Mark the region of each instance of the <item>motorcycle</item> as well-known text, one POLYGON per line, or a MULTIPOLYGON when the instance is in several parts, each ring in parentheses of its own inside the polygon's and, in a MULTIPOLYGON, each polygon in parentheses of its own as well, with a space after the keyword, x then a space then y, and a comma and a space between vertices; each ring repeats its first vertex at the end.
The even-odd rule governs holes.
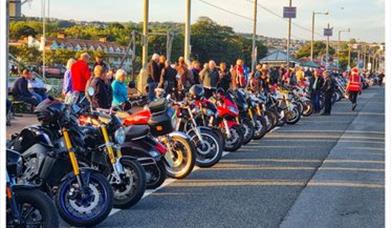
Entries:
MULTIPOLYGON (((88 166, 98 170, 106 176, 113 190, 113 207, 125 209, 129 208, 137 203, 142 197, 146 188, 146 181, 145 172, 143 168, 136 158, 131 156, 124 156, 121 150, 121 145, 125 140, 125 129, 121 126, 121 122, 113 113, 107 114, 102 110, 96 112, 92 111, 89 113, 83 112, 79 117, 79 123, 84 134, 84 138, 87 154, 82 161, 88 164, 88 166)), ((89 93, 93 92, 89 88, 89 93)))
POLYGON ((18 179, 21 183, 35 185, 39 186, 42 191, 53 197, 58 211, 63 220, 73 226, 94 226, 101 222, 107 217, 111 210, 113 202, 113 192, 111 187, 105 176, 92 168, 86 167, 82 167, 77 157, 83 155, 85 146, 83 140, 83 134, 78 126, 77 119, 70 114, 70 107, 65 105, 59 101, 50 97, 38 105, 35 110, 40 125, 27 127, 18 134, 14 135, 9 145, 9 149, 13 149, 22 153, 24 164, 23 174, 18 179))
POLYGON ((46 228, 59 227, 58 215, 54 204, 52 201, 44 192, 40 191, 38 187, 31 185, 25 185, 17 184, 17 179, 23 168, 23 161, 21 155, 16 151, 7 149, 6 182, 6 220, 7 227, 13 228, 14 227, 29 227, 36 226, 46 228))
POLYGON ((255 128, 252 121, 251 122, 251 118, 249 115, 249 106, 247 102, 247 98, 246 93, 241 87, 240 89, 236 90, 234 98, 236 104, 239 110, 239 114, 237 118, 236 119, 238 123, 242 127, 243 135, 243 139, 242 144, 245 145, 251 141, 254 137, 255 132, 255 128))
POLYGON ((227 92, 226 94, 224 91, 218 90, 209 100, 216 105, 217 118, 212 118, 213 123, 211 124, 219 127, 224 135, 225 143, 225 150, 230 151, 235 151, 239 149, 242 145, 243 137, 243 132, 241 127, 236 120, 239 114, 238 106, 233 102, 232 96, 227 92))
POLYGON ((223 152, 223 144, 218 135, 211 128, 203 126, 198 126, 195 116, 201 111, 200 107, 195 104, 195 102, 192 104, 186 101, 181 102, 173 101, 173 104, 176 109, 177 116, 178 118, 176 126, 176 130, 186 132, 195 146, 197 151, 196 162, 197 166, 202 167, 211 167, 217 163, 221 159, 223 152))
POLYGON ((176 123, 176 114, 174 109, 168 105, 168 100, 161 98, 149 103, 147 107, 143 110, 135 113, 123 116, 123 126, 140 125, 148 125, 150 129, 151 135, 159 139, 167 148, 167 152, 164 156, 164 162, 168 176, 179 179, 185 177, 190 174, 195 164, 196 150, 189 136, 181 132, 174 131, 176 123))

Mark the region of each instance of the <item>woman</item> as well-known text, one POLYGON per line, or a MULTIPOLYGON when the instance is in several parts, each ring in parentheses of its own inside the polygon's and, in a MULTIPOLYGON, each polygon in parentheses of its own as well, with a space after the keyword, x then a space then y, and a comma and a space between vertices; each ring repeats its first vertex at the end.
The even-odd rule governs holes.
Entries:
POLYGON ((99 65, 97 65, 94 69, 94 77, 91 81, 89 85, 89 87, 95 88, 94 89, 94 93, 91 97, 91 104, 93 108, 97 108, 108 109, 111 107, 112 99, 111 93, 112 94, 111 88, 106 81, 106 73, 103 67, 99 65))
POLYGON ((128 100, 128 92, 127 87, 125 83, 126 72, 124 70, 120 69, 116 72, 115 77, 115 79, 111 85, 113 94, 112 107, 118 107, 122 110, 128 110, 132 107, 131 106, 128 100))
POLYGON ((361 79, 358 68, 354 67, 356 68, 353 68, 349 77, 347 86, 346 90, 349 94, 349 100, 351 101, 352 105, 352 111, 354 111, 357 105, 357 98, 359 93, 361 93, 361 79))
POLYGON ((64 97, 64 103, 68 104, 72 103, 72 88, 71 73, 71 69, 72 65, 77 61, 71 57, 67 62, 66 68, 66 72, 64 73, 63 86, 62 93, 64 97))

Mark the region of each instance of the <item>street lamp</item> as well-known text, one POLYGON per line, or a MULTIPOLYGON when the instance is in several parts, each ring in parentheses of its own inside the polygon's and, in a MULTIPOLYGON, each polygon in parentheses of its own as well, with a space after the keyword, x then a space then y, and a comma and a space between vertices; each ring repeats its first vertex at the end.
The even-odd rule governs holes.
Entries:
POLYGON ((313 11, 312 16, 312 29, 311 46, 311 61, 313 61, 314 43, 314 38, 315 22, 315 16, 318 15, 329 15, 329 14, 328 10, 327 12, 317 12, 313 11))

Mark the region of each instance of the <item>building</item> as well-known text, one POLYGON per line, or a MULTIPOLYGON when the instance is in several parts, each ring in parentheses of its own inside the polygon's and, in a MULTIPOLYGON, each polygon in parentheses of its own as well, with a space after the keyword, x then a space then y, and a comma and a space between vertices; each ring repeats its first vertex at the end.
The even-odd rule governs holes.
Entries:
MULTIPOLYGON (((45 43, 43 38, 44 37, 36 38, 29 36, 27 39, 27 45, 30 47, 35 47, 42 51, 43 49, 43 45, 45 44, 45 50, 50 50, 65 49, 73 51, 84 51, 101 52, 105 54, 105 60, 111 67, 116 68, 120 67, 121 62, 124 57, 126 53, 127 47, 119 45, 113 42, 108 42, 105 37, 98 40, 87 40, 70 38, 66 38, 64 34, 60 34, 56 37, 48 37, 45 43)), ((122 68, 126 70, 126 71, 130 71, 132 66, 131 60, 132 52, 130 49, 129 52, 124 61, 122 68)))

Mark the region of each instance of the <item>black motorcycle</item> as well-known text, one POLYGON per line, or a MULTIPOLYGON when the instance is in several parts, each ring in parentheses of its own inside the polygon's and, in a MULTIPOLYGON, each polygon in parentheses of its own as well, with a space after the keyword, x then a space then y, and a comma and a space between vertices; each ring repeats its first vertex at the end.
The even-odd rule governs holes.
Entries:
POLYGON ((14 227, 40 227, 47 228, 58 227, 59 225, 58 215, 54 204, 50 198, 36 186, 30 185, 23 185, 17 184, 17 179, 23 168, 23 161, 21 155, 16 151, 7 149, 6 193, 7 200, 6 203, 6 211, 7 227, 13 228, 14 227))
POLYGON ((106 218, 111 210, 113 202, 113 192, 111 187, 105 176, 92 168, 86 167, 82 167, 77 158, 85 154, 84 148, 83 133, 81 132, 76 119, 71 114, 70 108, 59 101, 52 98, 48 98, 39 104, 36 108, 35 112, 41 124, 36 126, 31 126, 24 129, 18 134, 13 136, 8 148, 21 152, 24 162, 24 167, 23 172, 18 181, 28 184, 37 185, 50 196, 54 198, 58 211, 62 219, 73 226, 93 226, 98 224, 106 218))

